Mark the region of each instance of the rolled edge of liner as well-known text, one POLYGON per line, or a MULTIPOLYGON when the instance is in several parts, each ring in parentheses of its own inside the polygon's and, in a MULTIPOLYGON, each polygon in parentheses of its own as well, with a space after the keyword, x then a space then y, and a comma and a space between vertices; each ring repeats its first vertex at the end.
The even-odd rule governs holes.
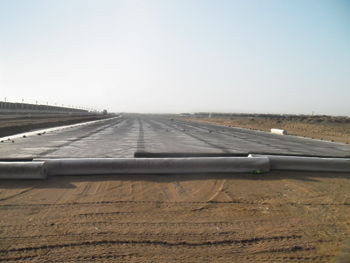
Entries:
POLYGON ((265 155, 251 154, 247 157, 261 157, 265 156, 269 158, 271 170, 298 171, 323 172, 350 172, 350 158, 332 158, 312 157, 290 156, 283 156, 265 155))
POLYGON ((43 179, 41 180, 46 179, 47 175, 47 164, 43 161, 37 161, 35 162, 0 162, 0 180, 3 179, 43 179))
POLYGON ((46 160, 48 167, 48 175, 58 176, 59 175, 108 175, 121 174, 142 174, 146 175, 153 174, 167 174, 218 173, 249 173, 255 170, 259 170, 270 171, 270 165, 268 157, 251 158, 243 157, 205 157, 201 158, 84 158, 58 159, 46 160))

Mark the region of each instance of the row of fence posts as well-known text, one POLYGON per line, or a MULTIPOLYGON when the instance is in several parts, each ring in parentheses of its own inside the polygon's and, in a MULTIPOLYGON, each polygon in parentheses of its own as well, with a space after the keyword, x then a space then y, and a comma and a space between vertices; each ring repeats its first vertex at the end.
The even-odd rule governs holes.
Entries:
POLYGON ((13 113, 17 114, 22 113, 63 113, 87 113, 90 111, 83 109, 81 109, 55 106, 47 105, 30 104, 26 103, 22 100, 22 103, 12 102, 0 101, 0 112, 3 113, 13 113))

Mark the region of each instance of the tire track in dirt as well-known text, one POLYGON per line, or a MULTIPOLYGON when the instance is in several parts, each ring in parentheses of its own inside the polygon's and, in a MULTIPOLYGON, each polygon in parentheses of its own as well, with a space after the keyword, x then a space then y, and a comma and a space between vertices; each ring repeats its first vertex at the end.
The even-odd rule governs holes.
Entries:
MULTIPOLYGON (((70 258, 74 258, 74 255, 80 255, 79 258, 85 257, 89 261, 93 261, 99 258, 104 258, 107 251, 121 251, 122 254, 129 254, 136 250, 138 254, 142 254, 144 259, 150 252, 153 260, 163 256, 167 254, 168 262, 170 256, 176 256, 180 253, 189 257, 198 258, 200 256, 207 255, 210 250, 212 256, 223 253, 232 257, 248 253, 252 254, 271 253, 288 253, 300 251, 301 246, 305 246, 304 253, 311 252, 315 249, 302 243, 300 247, 296 242, 301 242, 296 239, 291 243, 292 237, 285 237, 285 239, 247 240, 236 241, 226 240, 215 242, 202 242, 202 244, 190 243, 185 241, 183 242, 172 243, 164 241, 145 240, 141 241, 107 240, 77 242, 73 242, 65 244, 61 244, 54 246, 28 247, 21 250, 16 250, 10 251, 4 260, 10 260, 14 258, 21 259, 37 259, 49 253, 50 257, 56 260, 67 261, 67 251, 70 258), (276 242, 281 242, 277 247, 276 242), (200 254, 198 250, 202 251, 200 254)), ((289 257, 280 257, 286 259, 289 257)))
MULTIPOLYGON (((28 208, 29 207, 54 207, 58 205, 63 207, 64 206, 71 206, 90 205, 113 204, 152 204, 159 203, 159 201, 141 201, 123 200, 118 201, 104 201, 98 202, 100 201, 94 202, 74 202, 62 204, 41 203, 33 204, 27 204, 23 205, 19 204, 18 205, 8 204, 0 205, 0 208, 9 209, 15 209, 18 207, 28 208)), ((288 202, 285 204, 279 204, 276 206, 281 206, 285 205, 290 206, 302 206, 306 205, 323 206, 333 206, 337 207, 346 206, 344 207, 350 206, 350 203, 338 204, 321 203, 317 204, 310 203, 288 202)), ((256 201, 234 200, 232 201, 210 201, 211 204, 232 204, 256 205, 260 204, 256 201)), ((174 201, 170 202, 166 202, 166 204, 189 204, 187 205, 194 204, 207 204, 209 201, 193 201, 179 202, 174 201)))
MULTIPOLYGON (((102 196, 99 197, 97 202, 99 202, 103 201, 106 195, 109 188, 110 182, 111 181, 106 181, 108 182, 105 182, 103 191, 102 192, 102 196)), ((100 193, 96 193, 96 196, 101 194, 101 191, 100 193)))
MULTIPOLYGON (((155 188, 156 189, 159 187, 156 185, 150 185, 141 189, 141 191, 136 194, 134 193, 127 196, 122 197, 127 200, 123 200, 126 202, 138 203, 139 202, 147 202, 149 201, 137 200, 130 200, 138 197, 151 192, 155 192, 155 188)), ((127 184, 131 186, 133 182, 129 184, 127 184)))
MULTIPOLYGON (((279 252, 315 250, 315 244, 311 246, 310 239, 306 240, 296 226, 304 225, 307 229, 308 221, 294 220, 278 220, 274 222, 270 220, 258 220, 254 221, 240 220, 231 220, 224 221, 211 218, 212 222, 192 222, 203 217, 194 213, 191 219, 179 222, 179 217, 173 213, 169 214, 159 211, 159 213, 149 212, 147 217, 143 212, 135 213, 130 205, 136 202, 126 202, 125 207, 128 215, 137 214, 138 222, 132 217, 121 216, 121 213, 91 213, 91 221, 86 221, 89 217, 80 218, 76 217, 71 218, 69 228, 63 237, 61 233, 65 226, 60 230, 62 224, 59 220, 53 227, 48 221, 45 225, 36 221, 36 225, 24 226, 18 222, 14 227, 22 226, 16 229, 6 228, 6 233, 12 233, 14 240, 13 247, 6 250, 6 259, 17 257, 22 259, 31 254, 49 251, 51 256, 57 259, 61 254, 61 249, 65 249, 71 257, 75 246, 81 252, 99 251, 97 255, 103 255, 100 250, 102 245, 113 246, 113 251, 120 249, 129 249, 125 246, 132 246, 129 251, 138 251, 143 254, 150 250, 155 252, 156 256, 182 251, 188 254, 215 249, 227 253, 250 253, 279 252), (18 238, 15 233, 31 231, 30 229, 35 230, 34 235, 18 238), (34 246, 31 244, 40 244, 44 237, 48 242, 40 246, 34 246), (266 233, 265 228, 273 226, 274 230, 266 233), (170 218, 175 222, 163 221, 170 218), (90 241, 82 244, 81 239, 90 241), (284 232, 280 231, 280 227, 284 227, 284 232), (248 232, 244 229, 251 230, 255 229, 255 231, 248 232), (154 222, 155 217, 160 221, 154 222), (148 218, 152 222, 145 222, 148 218), (294 232, 290 229, 293 225, 294 232), (53 234, 56 230, 58 233, 53 234)), ((183 203, 179 206, 188 211, 188 204, 183 203)), ((65 206, 59 209, 63 218, 65 214, 62 210, 65 206)), ((166 207, 166 204, 159 203, 159 208, 166 207)), ((175 212, 179 215, 181 211, 175 208, 175 212)), ((10 243, 11 238, 7 237, 10 243)))
MULTIPOLYGON (((242 228, 246 228, 251 229, 260 227, 273 226, 280 228, 280 227, 299 228, 301 225, 307 229, 313 224, 312 220, 304 219, 276 219, 272 220, 266 219, 246 220, 240 219, 219 220, 215 219, 209 219, 213 221, 205 221, 201 222, 184 220, 182 221, 177 220, 175 221, 161 221, 157 222, 153 221, 149 222, 139 221, 141 222, 133 221, 127 221, 121 222, 119 217, 112 218, 102 217, 103 221, 93 220, 95 221, 83 221, 75 220, 76 217, 72 217, 72 225, 83 225, 108 224, 114 227, 121 228, 136 225, 140 227, 161 227, 165 229, 174 228, 178 226, 182 228, 184 227, 193 228, 204 226, 206 228, 220 226, 221 230, 228 228, 233 230, 235 229, 242 230, 242 228)), ((37 225, 30 224, 24 219, 22 220, 28 224, 23 224, 5 225, 1 226, 2 230, 11 232, 16 231, 22 232, 28 230, 38 227, 37 225)), ((100 215, 120 215, 120 212, 107 212, 105 213, 99 213, 79 214, 79 216, 83 215, 86 216, 90 215, 98 217, 100 215)), ((42 229, 52 229, 52 226, 46 220, 42 220, 40 227, 42 229)), ((327 228, 327 223, 320 226, 327 228)), ((151 211, 146 211, 149 213, 154 213, 151 211)), ((131 211, 127 213, 136 213, 131 211)), ((61 219, 66 218, 63 215, 61 219)), ((124 218, 125 220, 129 218, 124 218)))
POLYGON ((161 187, 165 196, 167 197, 165 198, 169 201, 167 202, 172 202, 173 199, 174 201, 174 199, 169 197, 169 195, 173 194, 170 192, 169 194, 169 191, 167 187, 162 185, 161 186, 161 187))
POLYGON ((3 201, 8 200, 15 197, 19 196, 28 192, 34 189, 35 188, 28 188, 30 189, 26 189, 18 193, 11 195, 5 196, 7 197, 0 198, 0 201, 3 201))
MULTIPOLYGON (((127 182, 122 184, 118 184, 117 186, 109 187, 107 190, 106 188, 106 192, 111 192, 116 191, 116 189, 122 188, 133 183, 132 180, 131 182, 127 182)), ((98 202, 103 202, 103 200, 102 200, 98 202)), ((109 183, 112 181, 108 181, 109 183)))
MULTIPOLYGON (((37 246, 31 246, 20 248, 12 248, 5 251, 0 249, 0 252, 10 252, 17 251, 15 252, 35 250, 56 248, 67 247, 88 245, 109 244, 149 244, 169 246, 204 246, 209 245, 232 244, 248 244, 265 242, 272 241, 289 241, 299 239, 303 237, 301 236, 290 235, 292 236, 276 236, 264 238, 240 239, 235 240, 235 239, 222 240, 210 241, 193 242, 183 241, 176 242, 156 240, 151 240, 147 239, 143 240, 108 240, 92 241, 74 242, 66 244, 49 245, 37 246)), ((296 249, 292 244, 285 249, 292 251, 296 249)), ((300 242, 299 240, 294 243, 300 242)), ((309 250, 314 248, 309 248, 309 250)), ((38 238, 41 236, 37 236, 38 238)))
MULTIPOLYGON (((131 252, 127 253, 119 251, 109 251, 102 254, 92 251, 83 255, 78 254, 68 256, 55 254, 55 261, 60 262, 73 262, 84 261, 82 262, 101 260, 104 262, 123 262, 127 261, 140 262, 151 262, 155 260, 159 262, 166 262, 170 260, 174 260, 182 262, 214 262, 218 260, 227 263, 238 262, 309 262, 330 262, 335 257, 332 255, 325 255, 321 256, 305 255, 300 254, 296 255, 288 255, 284 254, 283 256, 275 255, 265 255, 269 253, 252 254, 248 255, 245 253, 237 253, 233 254, 229 253, 223 254, 222 252, 202 255, 194 252, 183 254, 172 255, 173 257, 157 254, 150 252, 142 254, 131 252)), ((39 253, 35 255, 28 255, 24 257, 13 256, 5 259, 4 261, 12 261, 41 258, 39 253)))

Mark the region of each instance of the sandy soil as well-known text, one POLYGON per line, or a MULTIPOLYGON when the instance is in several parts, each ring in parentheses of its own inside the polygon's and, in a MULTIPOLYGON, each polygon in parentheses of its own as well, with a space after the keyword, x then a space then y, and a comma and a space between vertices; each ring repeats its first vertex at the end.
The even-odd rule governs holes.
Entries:
POLYGON ((222 175, 124 176, 75 176, 51 177, 44 181, 1 181, 0 189, 0 261, 5 262, 19 261, 24 262, 77 262, 81 261, 110 262, 122 261, 137 262, 329 262, 350 262, 350 241, 349 237, 350 223, 350 173, 318 173, 272 172, 264 175, 239 174, 222 175))
POLYGON ((188 121, 201 122, 236 127, 240 127, 266 131, 270 132, 271 128, 285 129, 289 134, 325 140, 345 143, 350 144, 350 118, 322 116, 296 117, 285 118, 287 117, 275 118, 221 118, 217 117, 213 118, 204 118, 194 117, 170 117, 188 121))
POLYGON ((110 117, 112 116, 107 115, 31 115, 30 117, 27 115, 0 115, 0 137, 3 137, 33 130, 67 125, 84 122, 97 120, 110 117))

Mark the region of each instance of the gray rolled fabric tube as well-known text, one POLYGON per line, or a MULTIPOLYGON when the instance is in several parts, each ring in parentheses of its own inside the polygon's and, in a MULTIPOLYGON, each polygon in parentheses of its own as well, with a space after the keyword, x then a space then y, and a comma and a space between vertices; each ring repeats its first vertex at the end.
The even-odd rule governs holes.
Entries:
POLYGON ((47 176, 47 170, 45 162, 41 161, 42 162, 0 162, 0 179, 45 179, 47 176))
MULTIPOLYGON (((350 158, 333 158, 311 157, 285 156, 280 156, 266 155, 270 161, 270 166, 271 170, 275 170, 308 171, 314 171, 335 172, 350 172, 350 158)), ((249 155, 254 158, 258 157, 262 157, 262 155, 249 155)))
POLYGON ((48 175, 80 175, 125 174, 173 174, 196 173, 236 173, 251 172, 254 170, 264 170, 266 173, 270 168, 269 159, 265 157, 250 158, 246 157, 220 157, 216 158, 132 158, 87 158, 82 159, 78 158, 66 159, 56 159, 46 160, 48 167, 48 175))
POLYGON ((350 159, 346 158, 328 158, 306 157, 299 157, 277 156, 267 156, 270 160, 271 165, 271 169, 278 170, 288 170, 311 171, 315 171, 336 172, 350 172, 350 159))

